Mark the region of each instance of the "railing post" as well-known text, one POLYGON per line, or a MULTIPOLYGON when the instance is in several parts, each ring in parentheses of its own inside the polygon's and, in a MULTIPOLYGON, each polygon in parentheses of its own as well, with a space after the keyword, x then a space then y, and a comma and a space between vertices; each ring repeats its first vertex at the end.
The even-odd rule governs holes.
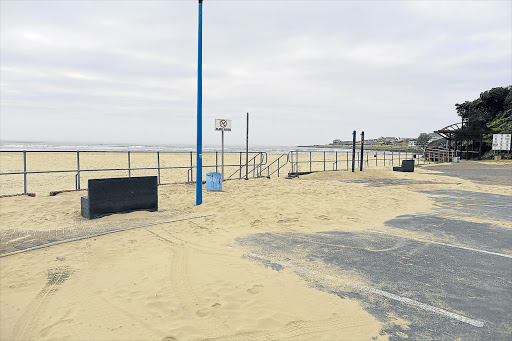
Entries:
POLYGON ((401 166, 401 152, 400 150, 398 155, 399 159, 399 166, 401 166))
POLYGON ((355 160, 356 152, 355 154, 356 137, 356 132, 354 129, 353 133, 352 150, 352 172, 356 171, 355 170, 355 160))
POLYGON ((193 154, 194 153, 190 152, 190 178, 191 182, 193 182, 192 180, 194 179, 193 174, 193 154))
POLYGON ((392 150, 391 155, 391 161, 393 167, 394 165, 394 153, 392 150))
POLYGON ((27 166, 26 151, 23 151, 23 155, 24 173, 24 194, 27 194, 27 166))
POLYGON ((346 168, 348 172, 349 169, 349 153, 347 150, 346 155, 346 168))
POLYGON ((131 177, 131 162, 130 151, 128 151, 128 176, 131 177))
POLYGON ((215 152, 216 156, 216 165, 215 167, 216 171, 214 172, 218 173, 218 151, 215 152))
POLYGON ((325 157, 326 153, 324 150, 323 155, 323 167, 325 172, 326 168, 326 164, 325 166, 326 158, 325 157))
POLYGON ((385 157, 386 155, 384 150, 383 154, 383 158, 384 166, 384 168, 386 164, 385 161, 386 161, 385 157))
POLYGON ((256 176, 256 157, 254 157, 253 162, 253 178, 257 177, 256 176))
POLYGON ((310 167, 310 172, 312 172, 312 152, 310 151, 309 159, 310 167))
POLYGON ((157 154, 157 158, 158 170, 158 185, 162 184, 161 183, 161 179, 160 166, 160 153, 158 150, 157 154))
POLYGON ((376 167, 378 166, 378 152, 376 151, 375 153, 376 167))
POLYGON ((360 154, 360 158, 359 163, 360 161, 360 171, 363 171, 364 155, 364 131, 362 131, 361 134, 361 143, 360 154))
MULTIPOLYGON (((239 175, 239 179, 243 178, 242 177, 241 175, 242 173, 242 152, 240 152, 239 163, 239 171, 240 169, 239 175)), ((248 170, 248 169, 249 168, 245 169, 248 170)), ((248 168, 248 165, 247 166, 248 168)))
POLYGON ((77 171, 76 188, 78 190, 80 190, 81 179, 80 178, 80 153, 81 152, 77 151, 77 171))
POLYGON ((338 169, 338 165, 337 167, 338 159, 338 154, 336 150, 335 154, 336 166, 336 172, 338 169))
POLYGON ((280 174, 280 159, 279 157, 277 161, 278 163, 277 175, 279 178, 280 174))

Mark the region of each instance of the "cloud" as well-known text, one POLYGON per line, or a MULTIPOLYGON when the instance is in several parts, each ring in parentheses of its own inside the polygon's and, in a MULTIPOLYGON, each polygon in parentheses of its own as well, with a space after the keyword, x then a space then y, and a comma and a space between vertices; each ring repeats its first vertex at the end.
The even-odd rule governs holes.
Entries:
MULTIPOLYGON (((476 98, 481 91, 510 84, 512 52, 510 2, 397 2, 297 1, 204 1, 203 84, 204 140, 206 144, 218 143, 218 134, 212 129, 214 118, 232 118, 234 128, 229 137, 231 143, 243 145, 245 112, 251 113, 253 143, 287 145, 325 143, 337 138, 348 139, 353 129, 364 130, 369 138, 383 135, 414 136, 443 127, 457 119, 453 104, 476 98)), ((196 123, 197 65, 197 3, 192 1, 96 2, 62 2, 58 1, 18 2, 0 2, 0 100, 1 140, 36 140, 47 139, 69 141, 153 143, 194 143, 196 123)))

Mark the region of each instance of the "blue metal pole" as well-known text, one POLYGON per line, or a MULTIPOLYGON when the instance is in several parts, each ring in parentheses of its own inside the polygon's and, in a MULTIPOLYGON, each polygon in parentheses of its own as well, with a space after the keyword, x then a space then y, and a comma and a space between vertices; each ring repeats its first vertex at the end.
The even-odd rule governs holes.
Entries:
POLYGON ((197 160, 196 164, 197 168, 196 175, 196 205, 202 204, 202 0, 199 0, 199 16, 198 39, 198 83, 197 106, 197 151, 196 156, 197 160))

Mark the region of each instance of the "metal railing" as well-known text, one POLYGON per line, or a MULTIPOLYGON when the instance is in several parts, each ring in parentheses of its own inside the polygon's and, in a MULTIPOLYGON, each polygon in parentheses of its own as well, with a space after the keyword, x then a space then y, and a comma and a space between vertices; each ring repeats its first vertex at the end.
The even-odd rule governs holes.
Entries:
MULTIPOLYGON (((161 179, 161 172, 164 170, 187 170, 187 183, 194 182, 195 152, 159 152, 137 151, 118 151, 102 150, 80 151, 11 151, 1 150, 0 153, 22 154, 22 164, 23 170, 15 171, 1 172, 0 176, 10 176, 23 175, 23 194, 28 194, 28 176, 38 174, 50 174, 75 173, 75 190, 81 190, 81 174, 91 172, 128 172, 128 177, 131 177, 134 171, 157 171, 158 185, 162 184, 161 179), (76 169, 52 170, 41 170, 29 171, 30 166, 27 161, 27 155, 33 153, 51 153, 72 154, 76 154, 76 169), (85 169, 81 168, 81 156, 87 153, 107 153, 126 154, 127 167, 101 168, 89 168, 85 169), (132 153, 147 154, 156 154, 156 167, 132 167, 132 153), (171 166, 161 167, 161 156, 166 154, 177 154, 182 156, 182 161, 184 160, 183 156, 190 155, 188 165, 171 166)), ((259 170, 267 161, 267 154, 264 152, 249 152, 250 155, 254 155, 249 164, 249 174, 253 174, 253 176, 259 176, 259 170)), ((214 168, 217 173, 221 165, 219 162, 219 152, 203 152, 203 160, 208 155, 215 156, 215 163, 209 164, 203 161, 203 171, 214 168)), ((246 152, 225 152, 225 155, 239 155, 238 163, 229 163, 225 164, 226 168, 238 167, 237 172, 246 166, 242 161, 242 156, 246 152)), ((185 183, 185 181, 177 181, 174 183, 185 183)), ((231 156, 229 159, 234 160, 231 156)), ((231 178, 236 172, 229 177, 231 178)), ((52 163, 48 160, 48 164, 52 163)))
MULTIPOLYGON (((296 175, 300 173, 307 173, 330 170, 334 171, 339 170, 342 164, 346 165, 345 170, 350 170, 352 165, 352 152, 348 151, 344 153, 339 151, 331 152, 325 152, 317 153, 302 151, 292 151, 288 154, 288 158, 291 165, 291 170, 289 174, 296 175), (313 155, 317 156, 314 159, 313 155)), ((374 166, 379 167, 379 161, 381 166, 390 166, 401 165, 401 160, 415 159, 417 165, 430 163, 429 159, 425 157, 422 152, 385 152, 379 153, 370 151, 365 153, 355 152, 355 169, 359 169, 362 156, 363 166, 367 168, 374 166)))
POLYGON ((253 157, 249 160, 248 160, 247 164, 242 164, 242 153, 240 153, 240 165, 238 169, 230 175, 227 179, 232 179, 238 172, 238 179, 242 179, 242 169, 247 167, 247 171, 246 173, 248 177, 260 177, 261 170, 261 166, 265 165, 267 161, 267 152, 260 152, 253 157), (259 157, 260 158, 259 163, 256 163, 256 159, 259 157))
MULTIPOLYGON (((455 156, 456 156, 456 152, 457 151, 443 148, 427 148, 425 151, 425 157, 428 161, 435 162, 452 162, 455 156)), ((478 153, 478 150, 477 152, 474 153, 478 153)))
POLYGON ((289 153, 284 153, 266 167, 261 170, 260 171, 260 176, 264 176, 263 175, 266 169, 267 175, 265 176, 269 177, 276 173, 279 178, 280 174, 280 170, 289 162, 289 153), (274 167, 277 168, 271 172, 271 167, 276 163, 278 164, 274 167), (281 159, 285 158, 286 156, 286 161, 281 161, 281 159))
MULTIPOLYGON (((23 175, 23 193, 28 194, 29 176, 39 174, 75 173, 75 190, 81 190, 82 174, 86 173, 109 172, 126 172, 130 178, 134 172, 145 171, 155 171, 158 178, 158 184, 162 184, 162 172, 166 171, 167 178, 169 178, 168 170, 181 170, 186 171, 186 181, 179 181, 185 174, 180 174, 174 177, 177 181, 166 183, 194 183, 195 161, 195 152, 159 152, 137 151, 103 151, 99 150, 83 151, 10 151, 0 150, 0 153, 22 153, 22 158, 20 162, 24 170, 3 172, 0 176, 15 176, 23 175), (52 170, 29 170, 30 166, 27 161, 27 155, 33 153, 66 153, 75 155, 76 169, 52 170), (81 157, 91 153, 110 153, 125 154, 127 167, 93 168, 82 168, 81 157), (156 155, 156 167, 132 167, 133 153, 156 155), (162 159, 168 154, 179 155, 179 162, 174 165, 162 166, 162 159)), ((334 151, 314 152, 308 151, 293 151, 276 156, 278 157, 267 165, 267 152, 250 152, 251 156, 247 165, 245 163, 245 152, 226 152, 226 169, 235 169, 227 179, 240 179, 245 178, 245 173, 251 177, 256 178, 264 176, 269 177, 276 174, 279 178, 283 172, 285 175, 332 170, 350 170, 352 163, 352 151, 334 151), (291 168, 287 173, 283 168, 287 166, 291 168)), ((359 169, 361 157, 365 168, 376 166, 388 166, 401 165, 401 161, 407 159, 415 159, 417 164, 423 164, 432 162, 432 156, 418 152, 380 152, 368 151, 362 155, 358 152, 354 155, 355 161, 355 168, 359 169)), ((214 170, 218 172, 221 166, 219 152, 204 152, 203 157, 203 171, 214 170)), ((453 154, 446 158, 441 158, 446 161, 452 161, 453 154)))

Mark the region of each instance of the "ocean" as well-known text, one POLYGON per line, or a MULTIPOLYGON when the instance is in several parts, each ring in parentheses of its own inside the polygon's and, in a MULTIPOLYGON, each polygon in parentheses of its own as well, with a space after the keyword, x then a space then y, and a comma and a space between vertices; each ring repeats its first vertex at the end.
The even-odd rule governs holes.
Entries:
MULTIPOLYGON (((0 146, 0 151, 95 151, 116 151, 123 152, 127 151, 134 152, 196 152, 196 145, 151 145, 129 144, 82 144, 72 143, 40 142, 1 141, 0 146)), ((351 149, 343 148, 300 147, 292 146, 271 146, 249 145, 249 152, 265 152, 268 154, 283 154, 292 151, 303 151, 315 153, 331 152, 345 152, 351 149)), ((246 146, 225 146, 225 152, 245 152, 246 146)), ((221 151, 221 147, 204 145, 202 149, 204 153, 211 152, 221 151)))

